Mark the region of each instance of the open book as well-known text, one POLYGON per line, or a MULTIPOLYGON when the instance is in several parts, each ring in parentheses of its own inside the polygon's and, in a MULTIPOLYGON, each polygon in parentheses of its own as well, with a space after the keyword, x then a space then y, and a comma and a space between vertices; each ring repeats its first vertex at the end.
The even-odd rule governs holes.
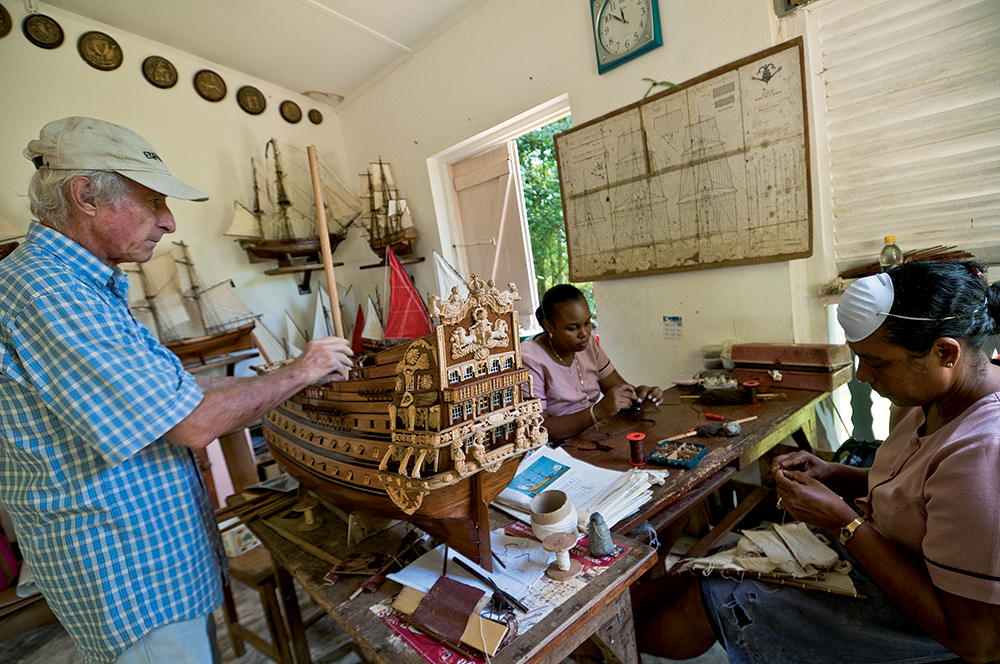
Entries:
POLYGON ((575 458, 561 448, 553 449, 545 446, 525 456, 521 461, 516 475, 508 487, 502 491, 492 505, 526 523, 530 523, 530 501, 544 490, 559 490, 564 492, 577 511, 579 529, 585 532, 592 512, 600 513, 610 529, 635 512, 652 497, 652 485, 663 484, 668 473, 666 469, 634 468, 624 472, 601 468, 575 458))

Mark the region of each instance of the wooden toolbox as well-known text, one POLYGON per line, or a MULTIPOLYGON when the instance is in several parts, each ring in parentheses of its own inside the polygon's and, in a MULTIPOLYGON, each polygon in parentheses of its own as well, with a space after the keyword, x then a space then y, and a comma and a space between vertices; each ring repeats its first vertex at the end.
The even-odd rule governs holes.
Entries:
POLYGON ((760 392, 783 388, 822 391, 832 390, 850 381, 853 370, 853 361, 849 347, 845 344, 789 344, 746 343, 733 345, 731 358, 734 363, 732 375, 738 381, 756 380, 760 382, 760 392))

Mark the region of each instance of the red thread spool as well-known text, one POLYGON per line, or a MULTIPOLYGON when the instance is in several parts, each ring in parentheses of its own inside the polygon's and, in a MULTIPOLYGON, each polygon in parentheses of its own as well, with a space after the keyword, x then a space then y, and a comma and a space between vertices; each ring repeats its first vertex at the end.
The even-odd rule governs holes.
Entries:
POLYGON ((630 443, 630 449, 631 457, 630 462, 632 466, 644 466, 647 462, 644 446, 645 433, 633 432, 626 435, 630 443))
POLYGON ((742 384, 746 391, 748 405, 755 406, 759 405, 757 393, 757 389, 760 384, 758 380, 746 380, 742 384))

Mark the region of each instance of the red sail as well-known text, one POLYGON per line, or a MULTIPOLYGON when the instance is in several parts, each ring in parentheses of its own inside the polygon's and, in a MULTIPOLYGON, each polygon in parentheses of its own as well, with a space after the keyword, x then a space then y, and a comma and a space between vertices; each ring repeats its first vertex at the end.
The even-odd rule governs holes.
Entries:
POLYGON ((425 305, 407 274, 391 249, 386 248, 386 260, 390 270, 390 291, 389 310, 384 330, 384 339, 415 339, 432 333, 430 317, 425 305))
POLYGON ((358 353, 362 352, 362 334, 365 324, 365 320, 361 305, 359 303, 357 316, 353 332, 351 345, 353 352, 358 353))

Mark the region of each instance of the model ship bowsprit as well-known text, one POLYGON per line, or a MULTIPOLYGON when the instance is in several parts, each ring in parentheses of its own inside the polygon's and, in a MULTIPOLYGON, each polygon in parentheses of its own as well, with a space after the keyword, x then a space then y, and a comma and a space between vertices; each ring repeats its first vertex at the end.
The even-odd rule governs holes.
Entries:
POLYGON ((348 380, 307 388, 265 415, 263 430, 269 449, 284 470, 326 500, 347 512, 364 511, 384 517, 406 520, 492 570, 487 505, 512 481, 521 455, 548 442, 538 399, 522 399, 522 387, 531 380, 521 361, 517 316, 512 303, 520 298, 514 285, 502 292, 473 275, 467 300, 454 293, 445 301, 432 296, 430 312, 441 320, 431 334, 373 354, 359 363, 348 380))

